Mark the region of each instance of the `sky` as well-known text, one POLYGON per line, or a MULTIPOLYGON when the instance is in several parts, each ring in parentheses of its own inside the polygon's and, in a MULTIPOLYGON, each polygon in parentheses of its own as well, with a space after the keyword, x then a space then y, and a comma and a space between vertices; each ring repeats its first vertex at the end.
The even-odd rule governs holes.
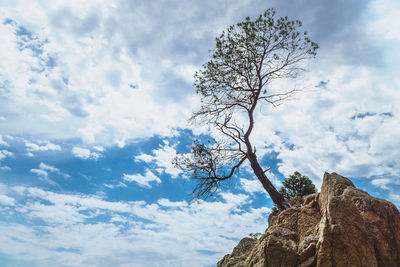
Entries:
POLYGON ((212 266, 233 248, 238 241, 250 233, 264 232, 272 205, 271 200, 246 165, 214 198, 192 202, 191 194, 195 183, 170 163, 177 152, 187 153, 194 138, 207 138, 207 132, 186 121, 201 103, 193 84, 193 74, 209 59, 214 40, 223 30, 249 16, 253 18, 268 8, 275 7, 277 15, 302 20, 304 29, 320 47, 317 58, 308 62, 308 72, 297 83, 308 90, 280 107, 264 106, 258 110, 253 138, 262 166, 271 167, 269 178, 278 189, 284 178, 296 171, 308 176, 320 189, 324 172, 336 172, 351 179, 357 186, 374 196, 386 199, 400 207, 400 30, 398 22, 400 3, 396 0, 282 0, 253 0, 153 1, 103 0, 13 1, 1 0, 0 5, 0 244, 0 266, 212 266))

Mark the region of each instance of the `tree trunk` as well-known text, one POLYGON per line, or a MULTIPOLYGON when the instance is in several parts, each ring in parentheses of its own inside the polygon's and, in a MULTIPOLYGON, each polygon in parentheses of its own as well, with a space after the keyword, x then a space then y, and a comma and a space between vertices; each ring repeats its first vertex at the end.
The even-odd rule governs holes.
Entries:
POLYGON ((265 190, 267 191, 271 198, 274 203, 280 211, 282 211, 290 207, 283 197, 276 189, 270 181, 265 174, 258 161, 255 153, 248 153, 248 158, 250 162, 251 168, 252 168, 254 173, 262 184, 265 190))

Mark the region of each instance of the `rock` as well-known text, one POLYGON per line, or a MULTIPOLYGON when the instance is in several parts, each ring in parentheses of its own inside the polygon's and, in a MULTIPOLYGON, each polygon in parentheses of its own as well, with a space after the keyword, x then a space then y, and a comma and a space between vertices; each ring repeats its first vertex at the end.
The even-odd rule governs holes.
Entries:
POLYGON ((234 248, 232 253, 230 254, 225 255, 225 257, 217 263, 217 267, 238 267, 243 266, 242 264, 246 259, 253 248, 257 242, 257 239, 251 238, 246 237, 241 240, 238 245, 234 248))
POLYGON ((374 267, 389 266, 400 266, 400 214, 396 206, 385 200, 372 197, 368 193, 356 188, 350 180, 335 173, 325 173, 321 192, 303 197, 297 197, 289 201, 292 207, 280 213, 272 213, 268 219, 269 226, 259 240, 247 238, 243 239, 231 254, 227 255, 218 263, 217 267, 236 266, 268 267, 283 266, 315 266, 319 267, 364 266, 374 267))

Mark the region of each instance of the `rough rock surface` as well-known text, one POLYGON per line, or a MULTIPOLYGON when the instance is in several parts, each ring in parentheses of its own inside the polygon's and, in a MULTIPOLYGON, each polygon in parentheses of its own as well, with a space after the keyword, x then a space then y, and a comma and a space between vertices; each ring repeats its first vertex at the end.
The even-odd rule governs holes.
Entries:
POLYGON ((243 263, 249 255, 252 249, 256 244, 258 239, 250 238, 247 237, 242 239, 239 243, 233 250, 231 254, 227 254, 219 263, 218 261, 217 267, 223 266, 228 267, 226 266, 233 267, 238 267, 243 266, 243 263))
POLYGON ((278 214, 271 214, 269 218, 269 226, 259 240, 247 238, 243 239, 231 254, 226 255, 216 266, 220 267, 235 266, 269 267, 282 266, 316 266, 320 267, 363 266, 375 267, 390 266, 400 266, 400 214, 397 208, 391 203, 385 200, 372 197, 367 193, 356 188, 350 180, 335 173, 325 173, 321 192, 303 197, 297 197, 291 200, 292 207, 278 214))

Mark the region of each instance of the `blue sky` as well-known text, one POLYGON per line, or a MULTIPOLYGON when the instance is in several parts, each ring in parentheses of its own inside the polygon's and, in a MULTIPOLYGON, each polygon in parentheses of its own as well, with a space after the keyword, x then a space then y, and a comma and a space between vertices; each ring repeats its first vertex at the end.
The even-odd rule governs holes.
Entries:
MULTIPOLYGON (((296 170, 310 177, 319 188, 324 171, 336 172, 352 179, 355 184, 375 196, 387 199, 400 206, 400 77, 400 31, 398 25, 400 5, 396 0, 322 1, 318 0, 290 1, 113 1, 98 0, 94 1, 0 1, 0 238, 0 266, 212 266, 242 238, 251 232, 264 232, 272 203, 246 165, 213 199, 192 202, 190 194, 195 184, 170 163, 176 152, 188 153, 192 139, 207 136, 207 129, 187 124, 192 111, 199 107, 200 100, 193 86, 193 75, 209 57, 208 50, 214 47, 214 37, 227 27, 249 16, 254 17, 269 7, 275 7, 278 14, 302 20, 308 33, 320 46, 317 58, 309 63, 307 73, 296 85, 307 88, 307 92, 276 108, 264 106, 257 112, 257 122, 253 137, 262 166, 271 167, 270 177, 275 186, 280 187, 283 179, 296 170)), ((282 88, 290 84, 283 82, 275 85, 282 88)))

